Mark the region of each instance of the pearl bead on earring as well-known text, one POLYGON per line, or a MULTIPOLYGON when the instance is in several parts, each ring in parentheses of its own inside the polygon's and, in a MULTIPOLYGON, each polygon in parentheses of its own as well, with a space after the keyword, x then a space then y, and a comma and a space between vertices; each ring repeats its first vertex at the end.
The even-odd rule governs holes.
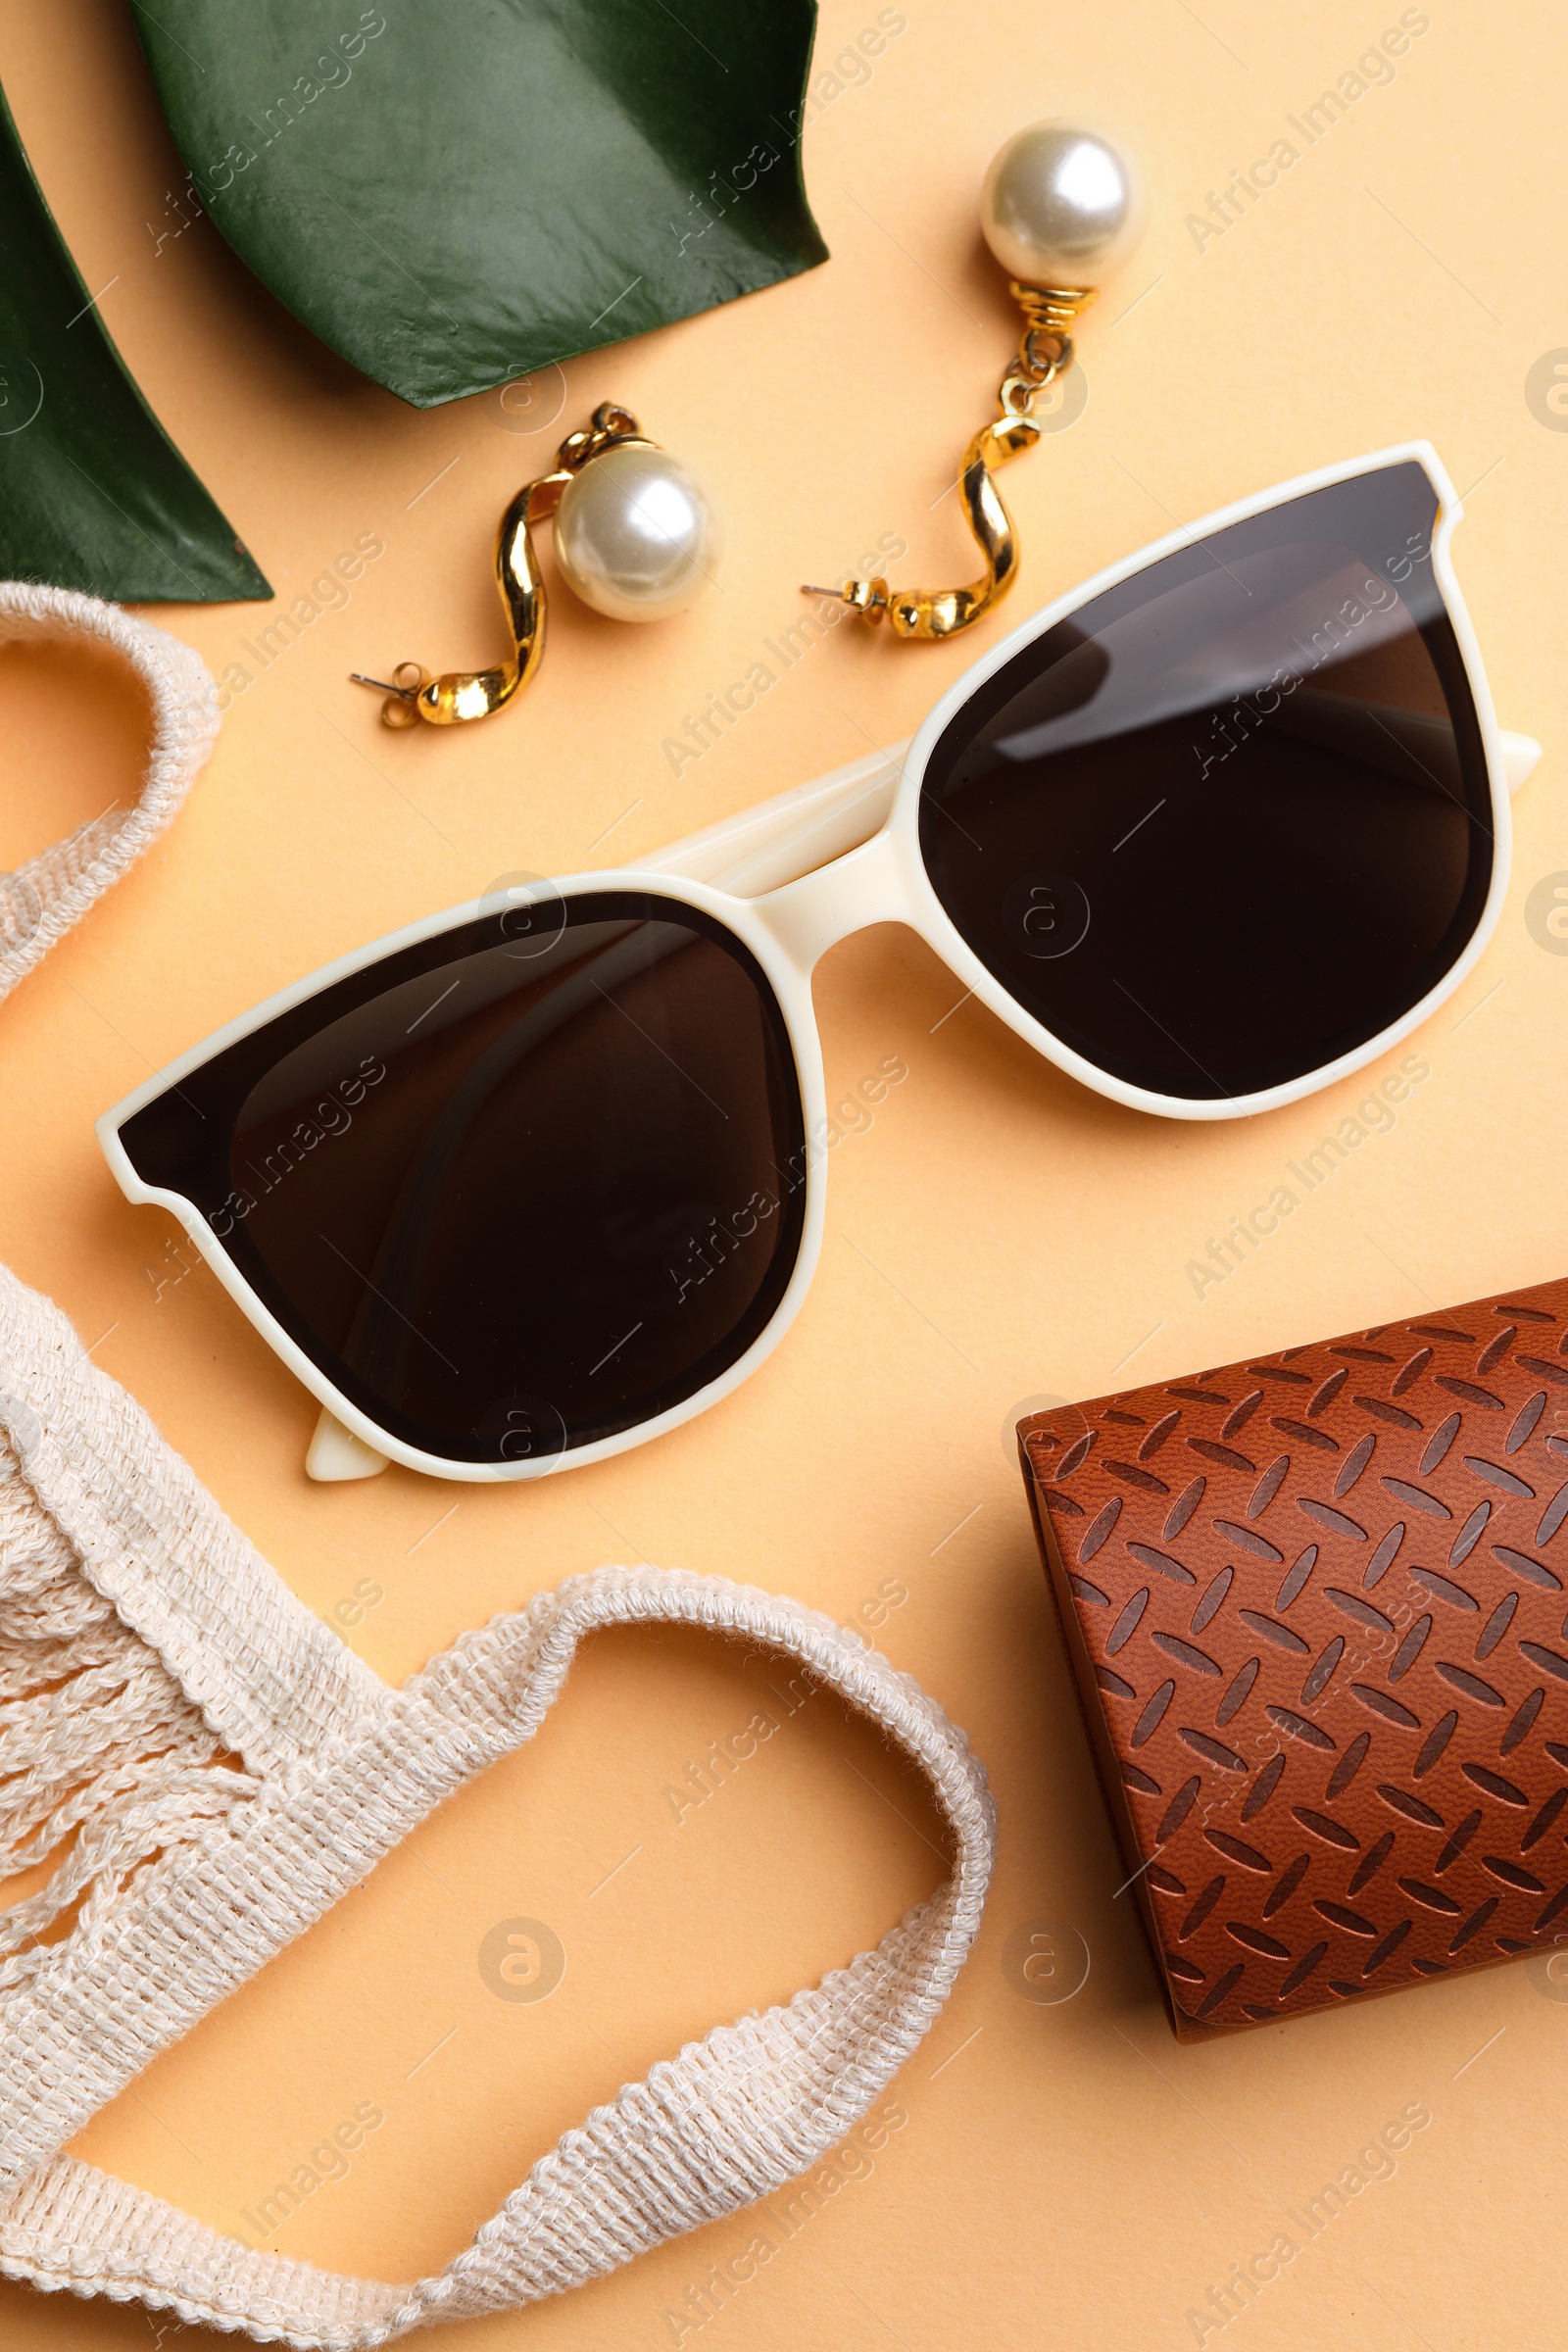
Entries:
POLYGON ((1005 143, 993 160, 984 182, 981 217, 983 233, 994 255, 1010 275, 1025 284, 1080 288, 1098 284, 1131 253, 1143 229, 1144 202, 1140 178, 1130 159, 1101 134, 1062 121, 1046 121, 1023 128, 1005 143))
POLYGON ((703 594, 721 552, 722 532, 710 499, 691 471, 663 450, 639 442, 607 449, 587 463, 563 491, 555 522, 556 554, 563 575, 578 597, 599 612, 619 620, 650 621, 685 611, 703 594))

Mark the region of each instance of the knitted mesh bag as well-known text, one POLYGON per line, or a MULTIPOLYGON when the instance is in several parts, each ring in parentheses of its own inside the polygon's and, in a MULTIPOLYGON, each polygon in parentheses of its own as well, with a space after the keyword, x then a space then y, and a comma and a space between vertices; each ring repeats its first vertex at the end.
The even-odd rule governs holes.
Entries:
MULTIPOLYGON (((47 1870, 39 1890, 0 1910, 0 2272, 45 2289, 130 2299, 255 2339, 352 2352, 423 2326, 519 2306, 607 2273, 644 2249, 774 2192, 844 2138, 914 2049, 940 2010, 978 1930, 995 1843, 983 1770, 933 1701, 856 1634, 802 1606, 724 1580, 644 1568, 601 1568, 466 1636, 399 1689, 385 1684, 296 1599, 123 1391, 91 1362, 60 1310, 0 1268, 0 1877, 47 1870), (245 2245, 63 2152, 86 2123, 153 2059, 321 1916, 466 1780, 529 1739, 560 1691, 583 1636, 624 1623, 682 1623, 759 1644, 800 1665, 882 1729, 925 1776, 953 1836, 953 1877, 878 1944, 788 2003, 712 2030, 570 2130, 444 2271, 412 2283, 344 2278, 245 2245)), ((149 677, 165 821, 212 739, 211 680, 185 648, 91 600, 0 587, 0 615, 21 596, 118 641, 149 677)), ((152 822, 123 858, 98 840, 34 882, 65 927, 157 828, 152 822)))
POLYGON ((0 2270, 40 2286, 143 2299, 193 2321, 304 2346, 371 2347, 417 2326, 519 2305, 605 2273, 644 2249, 774 2191, 845 2136, 911 2052, 942 2006, 979 1925, 994 1834, 981 1767, 934 1703, 858 1637, 796 1603, 713 1578, 635 1567, 582 1575, 462 1641, 398 1690, 385 1685, 306 1609, 225 1517, 133 1401, 89 1360, 57 1308, 0 1272, 0 1838, 14 1871, 59 1855, 45 1887, 0 1916, 0 2270), (316 1920, 465 1781, 529 1738, 560 1691, 579 1641, 598 1627, 628 1623, 683 1623, 757 1642, 796 1662, 876 1723, 924 1772, 956 1840, 955 1876, 870 1951, 785 2005, 714 2030, 570 2131, 445 2271, 412 2284, 340 2278, 238 2243, 60 2151, 155 2056, 316 1920), (76 1919, 63 1941, 37 1939, 73 1904, 76 1919))
POLYGON ((151 745, 140 797, 129 812, 111 808, 11 873, 0 873, 0 1000, 4 997, 169 824, 211 750, 220 725, 215 686, 199 655, 170 634, 91 596, 26 582, 0 582, 0 641, 31 641, 43 636, 74 636, 97 640, 129 662, 151 702, 151 745))

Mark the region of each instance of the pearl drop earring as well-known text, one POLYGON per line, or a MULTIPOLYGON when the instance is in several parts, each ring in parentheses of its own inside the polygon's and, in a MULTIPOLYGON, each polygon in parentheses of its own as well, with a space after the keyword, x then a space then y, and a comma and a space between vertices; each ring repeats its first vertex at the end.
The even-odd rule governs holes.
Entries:
POLYGON ((991 476, 996 468, 1037 442, 1043 429, 1033 416, 1034 401, 1072 365, 1072 327, 1106 276, 1129 257, 1143 231, 1144 204, 1141 182, 1131 160, 1099 132, 1050 120, 1021 129, 997 153, 984 179, 980 224, 991 251, 1005 270, 1026 322, 1018 350, 998 387, 999 416, 971 438, 960 467, 959 489, 967 518, 987 566, 981 580, 947 591, 893 591, 885 578, 850 579, 840 588, 803 587, 802 594, 838 598, 874 624, 886 618, 895 637, 943 640, 966 628, 1008 593, 1020 560, 1011 518, 991 476))
POLYGON ((401 730, 423 720, 442 727, 485 717, 508 703, 528 683, 543 655, 547 597, 529 527, 553 515, 557 567, 577 596, 599 612, 620 620, 653 621, 686 610, 705 591, 721 552, 721 528, 710 499, 690 470, 646 437, 630 412, 609 402, 595 411, 590 428, 572 433, 560 447, 555 469, 521 487, 501 518, 495 544, 495 574, 514 642, 514 659, 487 670, 430 676, 415 662, 400 663, 390 683, 352 673, 354 680, 383 693, 382 723, 401 730))

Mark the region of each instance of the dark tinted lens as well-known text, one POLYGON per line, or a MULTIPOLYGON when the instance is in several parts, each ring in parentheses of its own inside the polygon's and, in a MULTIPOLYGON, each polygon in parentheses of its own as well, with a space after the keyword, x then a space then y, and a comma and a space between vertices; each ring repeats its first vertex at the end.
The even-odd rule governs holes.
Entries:
POLYGON ((1209 536, 1102 594, 1015 657, 977 692, 935 746, 922 785, 921 841, 928 873, 949 916, 992 974, 1057 1038, 1109 1073, 1146 1089, 1198 1101, 1252 1093, 1307 1074, 1375 1035, 1417 1002, 1458 956, 1479 920, 1492 873, 1491 799, 1479 724, 1430 559, 1438 497, 1425 470, 1411 462, 1334 486, 1209 536))
POLYGON ((428 1452, 478 1463, 545 1458, 644 1422, 687 1398, 732 1365, 769 1322, 797 1262, 804 1212, 805 1130, 793 1056, 778 1004, 756 959, 721 926, 684 906, 641 894, 605 893, 554 905, 551 918, 519 929, 514 913, 470 923, 340 983, 240 1042, 126 1123, 122 1140, 139 1174, 193 1200, 275 1318, 329 1378, 386 1431, 428 1452))

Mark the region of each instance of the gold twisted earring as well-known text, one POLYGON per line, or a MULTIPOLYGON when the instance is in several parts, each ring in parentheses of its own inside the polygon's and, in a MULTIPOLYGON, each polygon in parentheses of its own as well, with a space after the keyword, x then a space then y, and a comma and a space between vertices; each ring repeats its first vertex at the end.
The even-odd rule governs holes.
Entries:
POLYGON ((998 388, 998 416, 975 434, 964 452, 958 485, 965 515, 986 566, 981 578, 956 589, 894 591, 884 577, 847 580, 841 588, 803 587, 802 594, 838 598, 875 625, 885 617, 899 639, 943 640, 964 630, 1005 596, 1018 572, 1019 555, 1012 519, 993 478, 997 468, 1035 444, 1044 429, 1034 415, 1034 402, 1073 364, 1072 326, 1097 293, 1099 280, 1127 258, 1141 233, 1144 198, 1133 164, 1102 136, 1070 124, 1049 121, 1017 132, 993 159, 984 186, 981 220, 986 242, 1009 274, 1009 286, 1025 317, 1019 347, 998 388))
POLYGON ((443 727, 482 718, 502 708, 527 685, 544 655, 547 593, 530 529, 553 516, 556 559, 563 576, 582 600, 611 618, 652 620, 686 609, 705 590, 720 552, 720 529, 710 500, 691 471, 644 435, 634 416, 613 402, 596 409, 590 427, 573 433, 561 445, 554 469, 522 486, 502 515, 495 539, 494 570, 514 648, 513 658, 487 669, 429 676, 417 662, 402 662, 389 682, 350 673, 355 681, 383 693, 382 723, 401 730, 423 720, 443 727))

